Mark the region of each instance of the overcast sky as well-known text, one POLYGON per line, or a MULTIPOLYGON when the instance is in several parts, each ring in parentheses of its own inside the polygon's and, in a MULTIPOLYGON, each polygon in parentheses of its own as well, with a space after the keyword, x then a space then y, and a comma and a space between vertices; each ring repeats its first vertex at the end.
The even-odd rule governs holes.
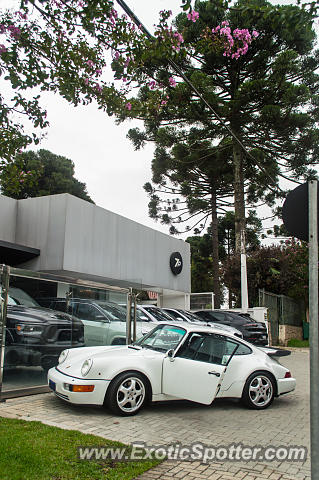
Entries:
MULTIPOLYGON (((71 159, 75 165, 75 176, 81 181, 86 183, 88 192, 91 197, 97 205, 153 228, 168 233, 168 227, 154 221, 148 217, 148 198, 143 189, 144 182, 151 180, 151 164, 153 149, 153 145, 148 145, 142 150, 135 152, 126 136, 128 129, 138 125, 137 121, 126 122, 116 127, 114 118, 110 118, 93 104, 88 106, 73 107, 57 95, 44 94, 42 105, 47 108, 50 126, 47 130, 47 135, 38 148, 44 148, 71 159)), ((127 0, 127 3, 149 30, 153 32, 153 24, 158 20, 158 12, 163 9, 171 9, 174 15, 180 11, 181 0, 127 0)), ((12 6, 17 0, 0 0, 0 7, 12 6)))

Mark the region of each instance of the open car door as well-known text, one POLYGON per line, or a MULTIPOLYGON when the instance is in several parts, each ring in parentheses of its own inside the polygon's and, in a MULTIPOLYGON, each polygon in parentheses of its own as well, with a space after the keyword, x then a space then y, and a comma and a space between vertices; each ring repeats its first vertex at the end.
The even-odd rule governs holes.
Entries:
POLYGON ((224 335, 204 332, 191 332, 174 356, 167 355, 163 360, 162 381, 162 393, 168 395, 208 405, 214 400, 220 388, 227 366, 238 347, 238 343, 224 335))

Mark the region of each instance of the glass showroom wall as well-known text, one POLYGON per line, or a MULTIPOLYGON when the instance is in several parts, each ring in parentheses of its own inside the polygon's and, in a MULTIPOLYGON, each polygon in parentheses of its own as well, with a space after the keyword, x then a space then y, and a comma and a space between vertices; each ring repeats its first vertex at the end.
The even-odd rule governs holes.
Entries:
POLYGON ((133 297, 129 289, 119 288, 82 280, 72 280, 8 267, 1 265, 0 270, 1 280, 0 287, 1 297, 0 323, 1 357, 0 390, 2 398, 41 391, 45 390, 47 382, 47 370, 57 365, 59 356, 64 349, 88 346, 122 345, 127 343, 127 324, 131 333, 130 338, 135 331, 134 322, 127 322, 127 310, 134 312, 134 308, 128 309, 133 297))

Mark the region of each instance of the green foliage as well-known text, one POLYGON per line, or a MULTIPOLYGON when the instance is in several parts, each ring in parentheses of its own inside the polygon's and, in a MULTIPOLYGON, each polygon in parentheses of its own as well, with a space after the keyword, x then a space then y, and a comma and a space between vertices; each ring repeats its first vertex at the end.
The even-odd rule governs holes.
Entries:
POLYGON ((45 425, 39 422, 32 422, 14 419, 0 418, 0 446, 2 453, 0 459, 1 480, 51 480, 55 479, 64 480, 106 480, 129 480, 135 478, 145 471, 160 463, 158 460, 132 461, 126 461, 115 462, 110 460, 100 461, 86 461, 77 459, 77 447, 83 446, 94 447, 98 445, 105 447, 126 447, 122 443, 109 440, 97 436, 85 434, 74 430, 67 430, 45 425))
POLYGON ((304 340, 294 339, 295 338, 288 340, 288 342, 287 346, 290 347, 304 348, 308 348, 309 346, 309 340, 304 340))
MULTIPOLYGON (((222 281, 219 271, 214 271, 213 260, 213 251, 212 230, 210 225, 206 234, 200 235, 195 235, 187 238, 186 240, 191 246, 191 270, 192 292, 213 291, 213 282, 214 274, 217 274, 220 284, 222 281)), ((218 218, 218 235, 219 257, 224 263, 228 258, 232 258, 235 250, 235 221, 234 212, 227 212, 225 215, 218 218)), ((251 211, 247 219, 247 249, 250 252, 259 248, 260 244, 261 221, 257 217, 255 212, 251 211)))
POLYGON ((42 149, 37 152, 30 151, 18 154, 14 161, 6 165, 0 172, 0 185, 2 194, 17 199, 63 193, 69 193, 84 200, 94 203, 87 193, 86 185, 74 178, 74 163, 69 159, 62 156, 55 155, 47 150, 42 149))
POLYGON ((207 234, 206 235, 189 237, 185 240, 191 245, 191 286, 192 292, 209 292, 213 291, 213 264, 211 255, 212 249, 212 243, 211 236, 207 234))
MULTIPOLYGON (((305 242, 301 242, 291 239, 280 245, 274 245, 267 247, 262 246, 249 253, 247 257, 249 304, 254 306, 258 305, 258 290, 263 289, 276 294, 282 294, 297 299, 302 299, 308 306, 308 246, 305 242)), ((238 304, 240 297, 240 258, 237 256, 230 256, 223 264, 223 275, 225 286, 234 292, 238 304)))
MULTIPOLYGON (((318 116, 319 54, 315 48, 314 16, 306 9, 290 5, 274 6, 263 0, 241 0, 231 6, 224 2, 197 1, 195 7, 199 14, 199 20, 195 23, 189 21, 183 12, 176 19, 176 28, 183 36, 187 55, 179 59, 179 65, 225 123, 229 125, 249 153, 240 152, 239 169, 242 168, 243 176, 237 189, 246 199, 252 206, 261 200, 271 206, 286 195, 277 188, 281 177, 306 178, 313 174, 312 165, 318 164, 319 144, 318 116), (231 25, 259 31, 258 39, 250 45, 248 52, 237 60, 222 55, 221 46, 213 42, 208 32, 226 19, 231 25)), ((236 143, 210 110, 198 98, 180 76, 173 73, 178 85, 173 89, 163 84, 162 96, 167 99, 164 106, 155 109, 155 92, 146 86, 141 87, 130 115, 144 120, 144 129, 131 129, 128 135, 136 149, 142 148, 147 141, 155 142, 156 149, 152 165, 153 178, 146 188, 150 198, 149 211, 152 218, 156 218, 171 226, 171 234, 179 231, 178 224, 185 222, 187 231, 195 227, 200 231, 206 227, 206 220, 212 211, 210 193, 215 189, 219 211, 231 204, 235 185, 233 173, 233 148, 236 143)), ((174 73, 163 59, 148 63, 155 81, 160 82, 164 71, 174 73)))
MULTIPOLYGON (((234 212, 230 211, 223 216, 220 216, 218 222, 218 236, 220 247, 220 258, 223 260, 228 256, 235 253, 235 216, 234 212)), ((256 211, 250 210, 246 219, 246 248, 247 252, 252 251, 260 246, 260 238, 262 230, 262 221, 257 216, 256 211)))

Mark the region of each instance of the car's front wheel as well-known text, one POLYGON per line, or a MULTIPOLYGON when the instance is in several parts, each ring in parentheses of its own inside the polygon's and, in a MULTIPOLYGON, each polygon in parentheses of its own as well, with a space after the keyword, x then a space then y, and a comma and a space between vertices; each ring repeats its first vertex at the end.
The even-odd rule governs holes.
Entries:
POLYGON ((247 380, 243 391, 242 398, 243 403, 250 408, 255 409, 264 409, 268 407, 272 404, 275 394, 275 386, 274 381, 271 375, 266 372, 255 372, 249 376, 247 380))
POLYGON ((135 415, 143 406, 148 396, 148 385, 144 377, 137 372, 127 372, 120 375, 113 380, 107 390, 105 403, 108 408, 116 414, 124 416, 128 416, 135 415))

